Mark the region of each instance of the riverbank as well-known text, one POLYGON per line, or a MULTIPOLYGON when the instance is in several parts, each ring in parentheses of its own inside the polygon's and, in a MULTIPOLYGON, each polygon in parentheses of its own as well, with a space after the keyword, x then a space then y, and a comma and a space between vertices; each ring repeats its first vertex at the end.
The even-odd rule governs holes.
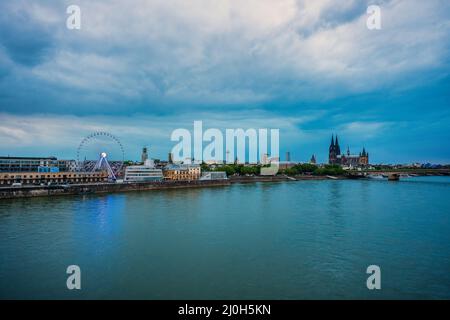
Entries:
POLYGON ((233 176, 226 180, 212 180, 176 181, 147 182, 145 183, 103 183, 81 184, 41 186, 0 187, 0 199, 24 198, 33 197, 55 196, 66 195, 80 195, 110 193, 155 190, 185 188, 194 188, 209 187, 226 186, 235 183, 281 182, 286 182, 304 180, 326 180, 331 178, 336 179, 345 179, 345 177, 338 177, 314 176, 302 175, 290 177, 285 175, 280 175, 276 176, 233 176))
POLYGON ((232 176, 225 180, 204 180, 182 181, 168 181, 137 183, 100 183, 38 186, 4 187, 0 187, 0 199, 6 199, 53 196, 68 195, 76 195, 97 194, 156 190, 186 188, 196 188, 226 186, 235 183, 245 183, 286 182, 316 180, 331 180, 364 179, 364 176, 330 176, 308 175, 295 175, 291 176, 283 175, 275 176, 232 176))
POLYGON ((348 179, 344 176, 338 176, 334 177, 327 176, 305 175, 296 175, 292 176, 282 175, 275 176, 233 176, 229 177, 230 183, 243 183, 266 182, 275 182, 290 181, 313 180, 318 180, 339 179, 348 179))
POLYGON ((186 188, 213 187, 230 185, 230 180, 203 181, 197 180, 195 181, 169 181, 138 183, 102 183, 88 184, 66 185, 38 186, 32 186, 12 187, 0 188, 0 199, 22 198, 50 196, 73 195, 99 194, 138 191, 186 188))

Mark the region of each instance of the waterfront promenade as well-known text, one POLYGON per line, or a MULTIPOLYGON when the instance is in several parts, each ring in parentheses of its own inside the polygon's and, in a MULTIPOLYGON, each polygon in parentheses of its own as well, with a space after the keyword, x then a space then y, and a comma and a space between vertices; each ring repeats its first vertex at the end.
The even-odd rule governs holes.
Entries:
POLYGON ((340 180, 345 179, 364 178, 369 174, 386 175, 395 173, 401 175, 449 175, 449 170, 425 170, 417 169, 419 170, 387 171, 355 171, 349 172, 345 175, 337 176, 309 175, 299 175, 289 176, 284 174, 275 176, 232 176, 225 180, 201 180, 179 181, 168 181, 170 180, 135 183, 97 183, 67 184, 40 186, 27 185, 18 187, 0 187, 0 199, 22 198, 48 196, 73 195, 100 194, 108 193, 172 189, 209 187, 226 186, 235 183, 281 182, 285 182, 307 180, 340 180))

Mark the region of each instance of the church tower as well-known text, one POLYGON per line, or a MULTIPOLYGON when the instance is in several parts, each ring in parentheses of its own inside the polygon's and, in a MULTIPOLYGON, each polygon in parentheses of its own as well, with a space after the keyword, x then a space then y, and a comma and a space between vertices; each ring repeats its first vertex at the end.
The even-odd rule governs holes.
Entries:
MULTIPOLYGON (((334 141, 334 135, 332 135, 331 143, 329 149, 329 164, 335 164, 337 161, 337 156, 338 154, 336 149, 336 145, 334 141)), ((335 141, 338 142, 337 140, 335 141)), ((337 137, 335 138, 337 139, 337 137)))
POLYGON ((148 151, 147 147, 143 147, 141 157, 141 162, 144 163, 145 163, 145 162, 148 158, 148 151))
POLYGON ((339 144, 338 137, 336 134, 336 138, 335 147, 336 155, 340 155, 341 153, 340 147, 339 144))
POLYGON ((366 151, 364 146, 363 149, 362 153, 360 153, 359 164, 364 165, 368 165, 369 163, 369 153, 367 152, 366 151))

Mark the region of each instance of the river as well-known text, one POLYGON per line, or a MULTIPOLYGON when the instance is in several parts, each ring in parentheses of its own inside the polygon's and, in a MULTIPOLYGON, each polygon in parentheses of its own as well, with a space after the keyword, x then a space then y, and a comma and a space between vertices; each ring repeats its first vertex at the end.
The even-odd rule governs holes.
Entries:
POLYGON ((371 180, 335 180, 271 183, 237 184, 221 187, 134 192, 118 194, 0 200, 0 298, 45 299, 257 299, 450 299, 450 177, 414 177, 395 182, 371 180), (68 290, 66 286, 66 267, 77 264, 81 270, 81 290, 68 290), (366 269, 369 265, 378 265, 381 271, 381 290, 368 290, 366 269))

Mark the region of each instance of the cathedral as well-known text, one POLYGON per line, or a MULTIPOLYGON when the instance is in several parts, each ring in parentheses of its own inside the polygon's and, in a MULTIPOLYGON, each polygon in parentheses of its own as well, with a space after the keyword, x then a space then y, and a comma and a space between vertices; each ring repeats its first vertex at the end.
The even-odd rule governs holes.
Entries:
POLYGON ((329 164, 338 164, 344 166, 353 166, 351 167, 368 165, 369 161, 369 156, 368 152, 366 152, 365 148, 357 155, 352 155, 350 152, 349 147, 347 147, 347 151, 345 154, 341 154, 340 146, 339 145, 338 137, 336 134, 336 139, 334 139, 334 135, 332 135, 331 143, 329 149, 329 164))

